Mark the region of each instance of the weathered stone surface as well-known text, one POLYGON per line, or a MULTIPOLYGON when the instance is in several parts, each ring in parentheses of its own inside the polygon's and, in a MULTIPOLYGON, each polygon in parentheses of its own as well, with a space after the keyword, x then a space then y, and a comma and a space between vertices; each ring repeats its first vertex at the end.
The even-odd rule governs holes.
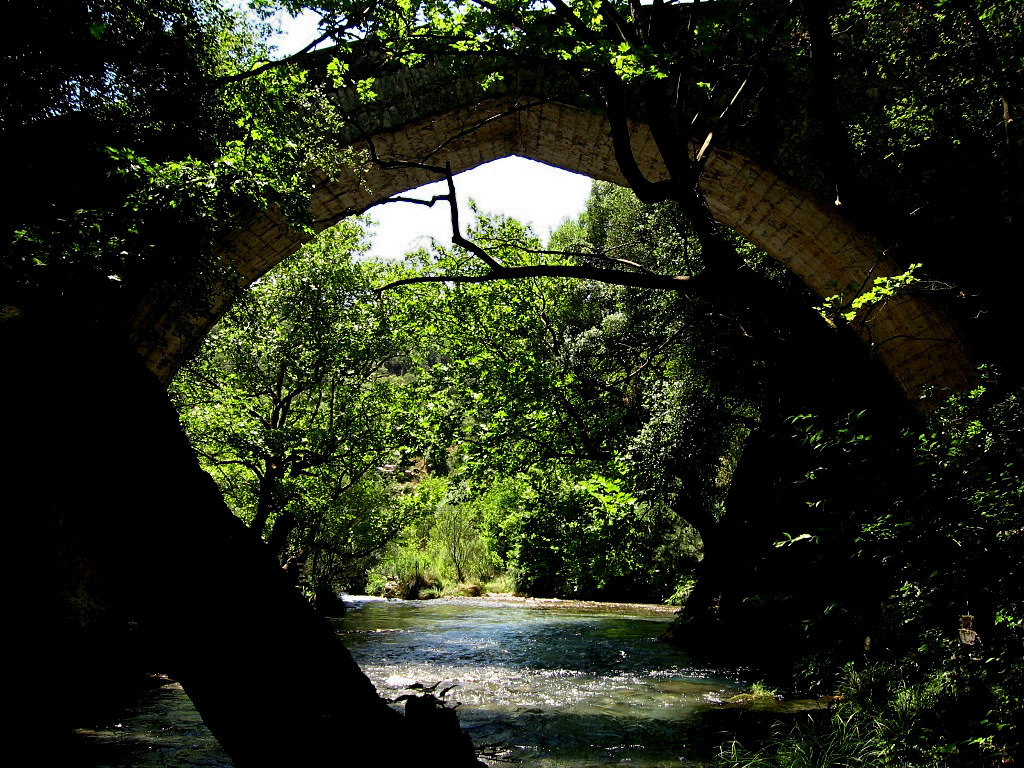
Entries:
MULTIPOLYGON (((584 108, 528 95, 514 83, 487 99, 470 80, 456 78, 442 65, 378 78, 376 86, 381 98, 372 105, 361 105, 349 94, 338 92, 337 102, 349 115, 354 129, 343 139, 362 152, 365 160, 319 186, 313 195, 312 212, 321 228, 437 177, 418 169, 384 170, 369 160, 364 137, 370 136, 379 158, 450 164, 456 173, 508 155, 519 155, 604 181, 626 183, 616 164, 606 119, 584 108)), ((700 183, 716 218, 776 258, 821 297, 864 290, 875 277, 894 275, 902 271, 871 236, 850 224, 837 210, 740 153, 719 150, 708 162, 700 183)), ((285 226, 276 211, 256 213, 225 245, 223 257, 238 273, 214 284, 208 300, 209 311, 198 316, 181 311, 181 299, 171 289, 152 299, 134 318, 140 349, 151 369, 167 382, 182 363, 189 341, 204 334, 229 303, 238 287, 249 284, 303 244, 303 236, 285 226)), ((922 296, 888 302, 857 330, 909 399, 917 399, 931 389, 960 391, 972 381, 973 367, 963 339, 947 310, 922 296)), ((642 171, 653 180, 666 174, 647 127, 636 123, 633 132, 634 149, 642 171)), ((543 89, 545 85, 534 82, 521 88, 543 89)))

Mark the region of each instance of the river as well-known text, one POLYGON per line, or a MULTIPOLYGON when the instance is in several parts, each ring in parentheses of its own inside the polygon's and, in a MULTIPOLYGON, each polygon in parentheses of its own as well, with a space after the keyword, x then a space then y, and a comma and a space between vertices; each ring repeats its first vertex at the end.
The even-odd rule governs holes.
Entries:
MULTIPOLYGON (((334 623, 345 644, 384 697, 393 700, 433 687, 451 705, 458 705, 459 718, 489 765, 519 764, 528 768, 575 768, 621 764, 646 768, 703 765, 718 744, 729 738, 707 719, 718 707, 718 702, 741 691, 744 684, 740 671, 700 669, 681 651, 656 640, 672 619, 671 608, 549 600, 476 598, 409 601, 346 597, 349 613, 334 623)), ((115 723, 77 731, 75 738, 85 754, 78 765, 135 766, 231 766, 177 685, 170 684, 149 692, 115 723)))

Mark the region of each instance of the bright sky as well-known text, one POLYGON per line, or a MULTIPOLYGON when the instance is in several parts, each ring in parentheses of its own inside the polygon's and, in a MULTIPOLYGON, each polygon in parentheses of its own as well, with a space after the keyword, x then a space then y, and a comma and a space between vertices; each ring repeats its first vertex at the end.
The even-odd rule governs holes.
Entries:
MULTIPOLYGON (((582 211, 592 185, 589 178, 519 157, 510 157, 491 162, 455 176, 463 232, 471 217, 468 202, 472 198, 482 212, 504 214, 531 225, 534 232, 544 240, 567 218, 575 218, 582 211)), ((450 213, 447 204, 437 203, 431 208, 407 203, 391 203, 373 208, 368 214, 377 222, 370 254, 394 259, 429 243, 431 236, 447 246, 451 240, 450 213)), ((276 41, 279 53, 285 55, 301 49, 318 37, 316 19, 311 13, 295 19, 286 16, 281 19, 281 35, 276 41)), ((446 191, 443 186, 429 185, 404 194, 425 199, 446 191)))
MULTIPOLYGON (((465 235, 466 226, 472 219, 468 200, 473 199, 482 212, 504 214, 532 226, 533 231, 545 241, 566 218, 576 217, 582 210, 591 188, 591 179, 520 157, 506 157, 456 175, 454 179, 459 200, 460 221, 465 235)), ((445 246, 451 243, 450 207, 444 201, 429 207, 405 203, 390 203, 370 209, 369 215, 379 224, 374 230, 372 253, 384 257, 399 257, 411 250, 428 244, 432 236, 445 246)), ((432 194, 444 194, 448 190, 444 181, 419 188, 404 195, 429 200, 432 194)))

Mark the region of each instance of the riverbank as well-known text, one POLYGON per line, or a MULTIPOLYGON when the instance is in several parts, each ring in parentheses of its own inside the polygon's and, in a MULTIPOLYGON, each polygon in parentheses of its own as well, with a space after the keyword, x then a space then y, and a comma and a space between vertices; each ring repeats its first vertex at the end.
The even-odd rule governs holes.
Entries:
MULTIPOLYGON (((678 606, 652 603, 632 603, 597 601, 589 601, 555 598, 544 598, 518 595, 510 593, 488 593, 477 596, 443 596, 431 599, 442 601, 470 601, 477 600, 485 602, 517 604, 539 606, 550 606, 558 608, 567 607, 574 607, 583 610, 601 610, 632 611, 662 615, 673 615, 679 611, 678 606)), ((350 596, 343 596, 344 600, 350 596)))

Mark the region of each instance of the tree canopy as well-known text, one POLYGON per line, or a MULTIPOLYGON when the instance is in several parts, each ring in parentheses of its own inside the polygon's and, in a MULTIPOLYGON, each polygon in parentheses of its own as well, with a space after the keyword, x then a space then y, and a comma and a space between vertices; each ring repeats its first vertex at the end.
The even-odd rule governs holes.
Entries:
MULTIPOLYGON (((1024 8, 1011 0, 719 0, 708 2, 589 0, 251 2, 257 20, 210 0, 20 3, 24 23, 2 57, 0 124, 14 197, 4 208, 0 327, 20 366, 5 391, 14 402, 24 381, 39 420, 18 413, 4 464, 32 481, 40 500, 18 501, 18 537, 50 548, 36 601, 54 612, 44 627, 87 633, 95 616, 179 638, 196 627, 179 597, 172 619, 159 616, 136 585, 174 557, 233 562, 258 574, 268 602, 260 649, 284 725, 271 753, 284 760, 287 738, 315 722, 315 745, 331 743, 327 725, 364 710, 392 726, 385 706, 350 665, 332 679, 357 691, 348 710, 285 661, 263 658, 288 633, 273 625, 283 616, 325 665, 341 646, 298 602, 254 530, 277 551, 304 546, 319 553, 326 584, 333 559, 378 550, 410 516, 430 517, 460 579, 482 546, 531 590, 580 596, 665 595, 697 577, 675 635, 696 651, 746 651, 794 687, 823 685, 847 659, 848 704, 824 728, 864 723, 886 761, 951 766, 1020 759, 1021 361, 1006 345, 1020 281, 1024 8), (527 70, 545 79, 551 97, 604 114, 619 169, 637 198, 599 185, 585 217, 542 244, 519 223, 484 215, 452 245, 397 267, 361 262, 356 227, 344 225, 247 292, 222 247, 246 216, 269 209, 305 235, 312 235, 311 191, 349 159, 335 139, 350 120, 331 93, 347 86, 364 102, 387 102, 374 88, 376 74, 429 61, 496 90, 527 70), (841 329, 863 286, 835 285, 839 306, 822 308, 716 222, 699 187, 700 174, 712 152, 740 149, 816 193, 878 237, 887 254, 921 269, 972 328, 984 384, 926 415, 906 413, 844 344, 841 329), (178 450, 161 400, 129 359, 127 333, 153 330, 146 297, 164 290, 176 311, 228 315, 176 386, 176 396, 201 456, 251 531, 243 537, 186 451, 178 450), (188 491, 168 498, 206 501, 179 513, 198 534, 183 536, 166 506, 143 493, 145 460, 134 455, 110 510, 96 476, 110 460, 81 449, 89 433, 113 454, 115 448, 76 392, 65 393, 25 361, 36 338, 47 339, 46 374, 63 343, 94 400, 115 399, 116 429, 182 470, 188 491), (273 59, 258 18, 278 10, 317 12, 328 51, 273 59), (943 623, 969 601, 994 650, 983 659, 948 651, 943 623), (54 449, 38 436, 66 433, 80 455, 53 460, 88 491, 84 502, 37 480, 54 449), (634 119, 648 125, 666 177, 646 177, 629 138, 634 119), (409 461, 420 475, 416 497, 402 500, 389 473, 409 461), (129 421, 121 399, 159 423, 160 446, 129 421), (756 648, 736 648, 752 625, 778 629, 756 648), (909 711, 930 737, 891 729, 909 711), (219 306, 202 304, 210 283, 230 286, 219 306), (885 679, 899 679, 905 695, 876 690, 885 679), (134 514, 147 502, 161 514, 134 514)), ((197 620, 219 626, 217 663, 203 659, 191 640, 161 645, 234 753, 259 765, 250 702, 225 690, 252 691, 215 600, 205 597, 197 620)), ((396 159, 370 155, 370 162, 452 176, 442 158, 396 159)), ((863 298, 885 302, 923 285, 909 275, 863 298)), ((419 547, 424 520, 401 534, 419 547)), ((239 577, 216 570, 222 587, 239 577)))
POLYGON ((124 315, 159 282, 181 283, 217 269, 216 246, 241 214, 279 204, 296 226, 306 226, 313 168, 331 172, 341 163, 341 152, 329 139, 338 118, 323 89, 308 83, 306 71, 293 65, 253 72, 269 52, 260 32, 241 14, 211 0, 171 0, 156 2, 117 1, 94 3, 29 3, 20 5, 23 31, 2 59, 5 92, 0 108, 0 130, 7 145, 19 147, 8 168, 8 180, 21 191, 4 210, 4 300, 16 305, 47 300, 44 292, 76 296, 115 322, 125 323, 124 315))
POLYGON ((396 488, 418 411, 405 381, 391 372, 392 364, 413 346, 419 330, 390 311, 393 301, 374 299, 373 286, 395 269, 360 258, 364 234, 358 222, 350 221, 334 228, 249 290, 205 341, 198 355, 176 380, 171 390, 186 428, 203 463, 216 478, 235 514, 266 540, 273 553, 305 565, 310 590, 330 590, 353 561, 361 561, 386 545, 408 523, 412 513, 396 488))

